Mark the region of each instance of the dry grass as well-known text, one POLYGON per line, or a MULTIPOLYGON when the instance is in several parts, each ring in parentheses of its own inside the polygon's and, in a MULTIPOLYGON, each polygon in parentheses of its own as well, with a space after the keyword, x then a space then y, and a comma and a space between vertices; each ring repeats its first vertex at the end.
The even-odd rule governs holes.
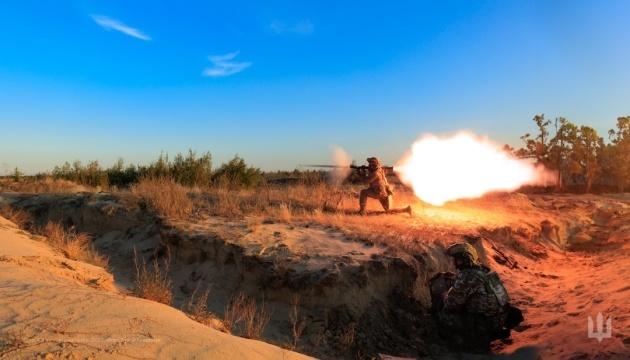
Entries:
POLYGON ((261 339, 264 328, 271 318, 271 313, 266 307, 264 299, 258 304, 255 298, 247 296, 241 293, 233 299, 226 309, 224 317, 224 323, 230 332, 236 331, 243 337, 257 340, 261 339))
POLYGON ((300 300, 300 296, 297 294, 295 294, 292 301, 292 306, 290 311, 289 316, 292 326, 292 331, 293 339, 292 346, 289 350, 298 350, 298 343, 305 329, 307 321, 306 315, 304 315, 299 319, 298 312, 300 300))
POLYGON ((216 315, 208 310, 207 305, 210 289, 206 289, 199 297, 196 297, 196 294, 199 288, 199 285, 191 295, 189 301, 185 304, 184 311, 188 313, 189 317, 198 322, 202 324, 210 327, 214 327, 215 322, 217 319, 216 315))
POLYGON ((21 229, 26 229, 31 226, 33 222, 32 218, 29 213, 24 210, 16 210, 8 205, 4 205, 0 210, 0 216, 1 216, 11 221, 17 225, 21 229))
MULTIPOLYGON (((238 220, 247 219, 247 227, 255 233, 263 221, 287 223, 291 225, 302 222, 319 224, 340 230, 350 238, 377 244, 384 244, 410 251, 420 250, 411 239, 422 239, 423 235, 418 224, 410 226, 411 220, 401 218, 399 222, 391 216, 374 216, 368 219, 354 215, 358 209, 358 192, 364 186, 345 184, 341 186, 332 186, 323 181, 306 184, 302 183, 293 185, 264 185, 255 189, 235 189, 228 183, 217 182, 206 188, 189 189, 180 185, 170 178, 145 178, 128 190, 114 191, 124 205, 129 209, 142 208, 157 212, 165 218, 178 219, 191 219, 191 214, 204 213, 238 220)), ((396 206, 414 205, 417 210, 422 211, 423 207, 410 190, 399 187, 394 200, 396 206)), ((380 204, 371 198, 368 202, 368 210, 381 211, 380 204)), ((62 180, 42 179, 43 184, 49 182, 63 184, 62 180)), ((430 217, 417 217, 426 222, 430 217)))
POLYGON ((166 218, 181 219, 185 218, 193 212, 194 205, 188 194, 188 189, 180 185, 170 178, 142 178, 138 184, 132 186, 129 193, 131 198, 142 207, 150 211, 155 211, 166 218))
POLYGON ((134 262, 136 270, 134 285, 131 291, 134 296, 161 303, 168 305, 172 304, 172 281, 168 276, 168 271, 171 259, 171 252, 167 251, 168 255, 163 263, 164 269, 160 268, 157 258, 154 258, 151 270, 143 259, 141 266, 139 263, 137 253, 134 245, 134 262))
MULTIPOLYGON (((192 214, 203 213, 238 220, 247 219, 246 227, 255 233, 264 222, 279 222, 293 225, 299 223, 313 223, 340 230, 350 239, 376 244, 385 244, 393 248, 408 252, 423 251, 421 244, 427 240, 423 231, 424 225, 431 225, 431 221, 443 224, 445 219, 431 216, 419 216, 411 220, 405 214, 388 216, 372 216, 368 218, 355 215, 358 208, 358 192, 364 186, 346 184, 339 186, 331 186, 324 181, 306 184, 302 183, 293 185, 264 185, 255 189, 245 189, 235 190, 226 183, 219 182, 202 189, 190 189, 180 185, 171 178, 145 179, 125 191, 115 191, 121 202, 131 209, 140 207, 157 212, 165 218, 180 219, 191 219, 192 214)), ((425 206, 409 190, 399 186, 394 201, 396 207, 403 207, 410 204, 421 214, 425 206)), ((377 200, 369 199, 368 210, 373 211, 382 210, 377 200)))
POLYGON ((342 332, 340 339, 340 344, 342 351, 344 351, 351 348, 354 344, 356 332, 356 323, 352 322, 346 326, 342 332))
POLYGON ((354 195, 347 189, 329 187, 324 181, 313 185, 297 184, 299 185, 265 186, 251 190, 232 190, 227 185, 223 186, 219 183, 208 189, 199 197, 204 200, 200 204, 206 212, 214 215, 235 218, 240 218, 251 215, 256 216, 270 217, 279 222, 289 222, 300 219, 316 211, 325 212, 343 211, 344 204, 354 195))
POLYGON ((55 193, 58 194, 75 194, 81 192, 86 192, 97 193, 102 189, 98 188, 92 188, 74 183, 74 182, 62 179, 55 179, 51 176, 46 176, 42 178, 32 178, 30 177, 22 179, 18 182, 14 182, 13 180, 7 178, 0 180, 0 191, 10 191, 33 194, 55 193))
MULTIPOLYGON (((425 217, 417 217, 411 221, 406 214, 386 216, 372 216, 368 218, 356 215, 358 208, 358 194, 363 185, 346 185, 334 187, 322 182, 312 184, 304 184, 263 186, 254 190, 232 190, 226 186, 215 185, 198 195, 195 204, 200 212, 240 220, 246 219, 246 227, 253 232, 257 231, 262 222, 295 224, 300 223, 311 223, 333 228, 343 232, 348 238, 375 244, 386 244, 391 247, 413 252, 424 250, 417 246, 418 242, 412 239, 423 239, 422 227, 417 222, 431 220, 425 217)), ((424 205, 414 196, 411 190, 400 186, 394 198, 395 207, 405 207, 411 204, 416 211, 423 212, 424 205)), ((377 212, 383 210, 377 200, 369 199, 368 210, 377 212)))
POLYGON ((292 219, 292 213, 290 204, 282 203, 281 203, 278 208, 276 212, 275 217, 278 221, 285 223, 290 223, 292 219))
POLYGON ((108 266, 108 258, 99 254, 93 246, 91 237, 86 233, 76 233, 73 228, 66 230, 60 224, 52 222, 48 222, 42 232, 47 238, 47 242, 55 248, 63 253, 66 257, 70 259, 84 262, 105 268, 108 266))

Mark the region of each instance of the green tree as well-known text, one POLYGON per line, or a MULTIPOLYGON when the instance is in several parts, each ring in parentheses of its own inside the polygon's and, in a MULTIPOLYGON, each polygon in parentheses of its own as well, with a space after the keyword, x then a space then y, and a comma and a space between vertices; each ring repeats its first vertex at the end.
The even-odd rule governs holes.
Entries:
POLYGON ((170 174, 170 166, 168 158, 168 153, 164 154, 162 151, 157 161, 152 163, 147 167, 142 167, 141 175, 146 176, 152 178, 157 178, 168 177, 170 174))
POLYGON ((528 133, 520 138, 525 142, 525 148, 521 148, 516 152, 516 156, 522 158, 530 158, 535 159, 538 164, 542 164, 548 168, 553 169, 553 165, 550 161, 549 156, 549 133, 547 130, 547 126, 552 122, 549 120, 545 120, 544 114, 534 116, 533 120, 537 125, 539 132, 537 136, 532 139, 530 134, 528 133))
POLYGON ((611 170, 611 174, 620 189, 623 193, 624 189, 630 188, 630 116, 626 116, 617 118, 617 131, 609 130, 609 136, 613 144, 610 152, 611 170))
POLYGON ((109 187, 107 172, 103 171, 98 161, 92 161, 83 169, 81 179, 82 177, 82 184, 87 185, 93 187, 97 187, 99 186, 105 188, 109 187))
POLYGON ((72 171, 70 176, 70 180, 80 184, 83 183, 83 178, 82 178, 84 171, 83 172, 83 167, 81 161, 77 160, 75 160, 73 164, 72 171))
POLYGON ((171 168, 171 172, 175 180, 179 183, 186 186, 209 186, 212 176, 212 172, 211 168, 212 164, 212 159, 211 154, 207 152, 197 159, 196 152, 190 149, 188 155, 185 159, 180 153, 175 157, 174 162, 171 168))
POLYGON ((552 169, 557 170, 556 190, 559 191, 564 188, 563 178, 569 174, 570 156, 572 149, 571 143, 574 143, 577 136, 578 128, 564 117, 555 118, 554 126, 556 130, 556 135, 549 141, 549 150, 548 152, 549 164, 552 165, 552 169))
POLYGON ((24 175, 25 174, 21 172, 18 167, 15 167, 14 171, 13 171, 12 175, 11 175, 14 182, 19 182, 24 175))
POLYGON ((213 175, 213 181, 216 183, 221 183, 226 184, 227 187, 231 189, 246 188, 251 188, 259 185, 262 179, 262 173, 258 168, 248 167, 244 160, 237 155, 227 163, 222 164, 213 175))
POLYGON ((603 138, 600 137, 598 142, 597 159, 598 164, 601 170, 600 178, 602 178, 606 181, 612 181, 614 182, 612 157, 614 152, 614 144, 606 144, 603 138))
POLYGON ((574 159, 580 164, 584 178, 586 181, 586 192, 590 193, 593 181, 601 174, 601 168, 598 163, 597 158, 598 151, 600 151, 600 147, 603 142, 603 139, 599 137, 594 129, 590 127, 582 125, 580 127, 578 135, 573 145, 574 153, 574 159))
POLYGON ((107 174, 108 182, 110 186, 121 187, 127 187, 132 183, 137 182, 138 177, 135 168, 132 164, 125 168, 123 158, 118 158, 117 162, 111 167, 107 170, 107 174))
POLYGON ((52 174, 55 179, 64 179, 69 180, 71 173, 71 167, 70 163, 67 162, 66 161, 62 167, 56 166, 53 170, 52 174))

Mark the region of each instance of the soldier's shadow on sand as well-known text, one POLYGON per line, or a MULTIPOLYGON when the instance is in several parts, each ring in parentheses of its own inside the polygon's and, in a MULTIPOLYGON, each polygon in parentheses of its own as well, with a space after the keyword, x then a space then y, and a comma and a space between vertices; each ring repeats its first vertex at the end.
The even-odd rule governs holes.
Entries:
POLYGON ((482 354, 460 353, 446 353, 435 358, 438 360, 508 360, 535 360, 540 359, 541 350, 537 347, 531 346, 525 346, 517 349, 513 352, 509 354, 482 354))

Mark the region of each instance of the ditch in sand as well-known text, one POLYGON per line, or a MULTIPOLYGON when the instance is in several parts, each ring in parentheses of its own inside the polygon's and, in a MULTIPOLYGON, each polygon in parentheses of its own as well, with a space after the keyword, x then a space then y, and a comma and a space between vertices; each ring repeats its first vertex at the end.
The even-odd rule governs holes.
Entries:
MULTIPOLYGON (((430 305, 426 282, 434 273, 451 269, 450 261, 442 253, 449 244, 467 239, 476 247, 483 262, 497 271, 505 283, 513 303, 524 311, 525 321, 513 332, 511 341, 493 343, 494 357, 587 359, 596 358, 625 358, 630 354, 629 305, 630 279, 630 196, 492 194, 476 200, 464 200, 437 207, 414 205, 416 216, 411 218, 403 214, 367 217, 339 214, 323 214, 338 220, 246 217, 231 219, 200 213, 184 221, 167 220, 142 210, 129 210, 110 194, 34 195, 0 193, 0 202, 30 213, 37 228, 52 220, 91 234, 99 251, 110 257, 109 266, 117 287, 104 289, 115 294, 131 287, 134 275, 133 248, 148 262, 154 257, 165 258, 169 248, 172 258, 169 274, 173 282, 173 308, 181 309, 197 288, 209 288, 208 309, 221 317, 230 301, 240 292, 266 300, 266 306, 274 312, 261 338, 266 342, 286 347, 292 342, 291 302, 299 295, 299 318, 306 316, 306 325, 295 350, 319 358, 375 358, 380 353, 417 358, 458 358, 438 336, 427 310, 430 305), (612 319, 611 337, 599 340, 588 336, 588 316, 596 320, 598 312, 612 319)), ((11 317, 13 323, 4 328, 17 329, 28 317, 26 310, 23 316, 11 317)), ((24 260, 11 258, 14 264, 24 260)))

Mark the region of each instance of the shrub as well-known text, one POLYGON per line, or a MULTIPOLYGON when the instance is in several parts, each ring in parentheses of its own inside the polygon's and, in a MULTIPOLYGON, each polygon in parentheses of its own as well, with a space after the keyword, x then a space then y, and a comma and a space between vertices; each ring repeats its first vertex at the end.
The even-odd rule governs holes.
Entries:
POLYGON ((60 224, 52 222, 48 222, 42 233, 47 237, 49 243, 55 248, 63 253, 68 259, 81 261, 105 268, 108 266, 108 258, 99 254, 93 246, 91 242, 91 237, 86 233, 76 233, 73 227, 66 231, 60 224))
POLYGON ((0 210, 0 216, 2 216, 16 224, 19 228, 24 229, 28 227, 28 226, 32 224, 32 218, 29 213, 24 210, 16 210, 8 205, 4 205, 0 210))
POLYGON ((24 175, 25 174, 21 172, 18 167, 15 167, 14 171, 13 171, 12 175, 11 175, 14 182, 19 182, 22 178, 24 175))
POLYGON ((300 299, 299 295, 295 294, 292 301, 292 306, 290 311, 289 316, 292 326, 293 341, 291 350, 296 350, 299 341, 304 330, 305 330, 307 318, 304 314, 300 319, 298 316, 298 312, 300 299))
POLYGON ((258 168, 248 167, 243 159, 237 155, 226 164, 222 164, 220 168, 215 173, 212 179, 214 183, 220 186, 224 186, 232 190, 244 188, 252 188, 258 186, 261 182, 263 178, 262 173, 258 168))
POLYGON ((171 167, 171 174, 177 182, 183 185, 192 187, 196 186, 207 187, 210 183, 212 173, 211 172, 212 158, 209 152, 207 152, 199 159, 196 158, 196 152, 190 149, 188 155, 185 159, 180 153, 175 157, 174 162, 171 167))
POLYGON ((199 287, 198 285, 197 287, 184 307, 184 310, 190 318, 204 325, 223 332, 229 333, 223 322, 213 313, 208 310, 207 305, 210 289, 206 289, 199 297, 195 297, 199 287))
POLYGON ((128 187, 132 184, 137 182, 139 178, 138 170, 135 166, 131 164, 124 168, 124 160, 121 158, 119 158, 116 164, 107 170, 107 175, 110 188, 111 187, 119 188, 128 187))
POLYGON ((132 294, 138 297, 168 305, 172 303, 172 281, 168 276, 168 270, 170 265, 171 255, 169 249, 167 259, 164 260, 164 269, 160 268, 157 258, 153 258, 153 269, 148 268, 144 260, 142 261, 142 265, 139 264, 135 245, 134 247, 134 262, 136 270, 134 285, 131 290, 132 294))
POLYGON ((227 328, 231 331, 238 326, 241 334, 244 337, 257 340, 261 338, 264 328, 271 317, 271 312, 266 309, 264 300, 262 300, 259 307, 254 298, 240 293, 237 297, 232 300, 225 313, 224 322, 227 328))
POLYGON ((76 160, 72 166, 67 162, 61 167, 55 166, 52 175, 55 179, 63 179, 78 183, 79 184, 92 187, 107 188, 109 184, 107 172, 102 169, 98 161, 91 161, 85 168, 80 161, 76 160))

